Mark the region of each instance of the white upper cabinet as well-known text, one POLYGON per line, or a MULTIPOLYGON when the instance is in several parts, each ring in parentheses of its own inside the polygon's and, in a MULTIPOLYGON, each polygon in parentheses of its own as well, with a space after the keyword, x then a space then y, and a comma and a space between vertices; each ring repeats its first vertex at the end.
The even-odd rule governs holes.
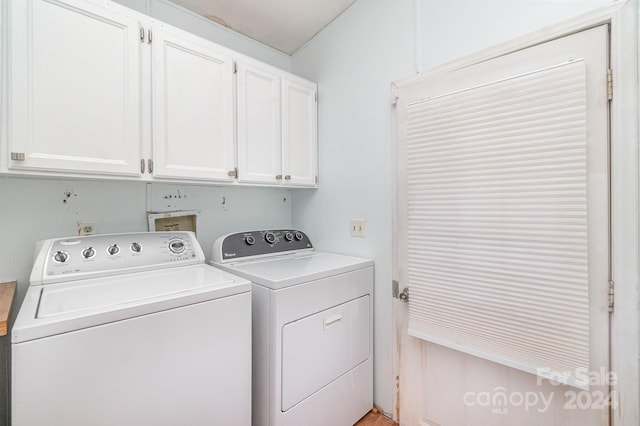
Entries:
POLYGON ((290 186, 317 186, 317 86, 311 82, 291 76, 283 79, 282 88, 282 162, 283 184, 290 186))
POLYGON ((237 106, 238 114, 237 118, 238 126, 237 140, 238 150, 238 182, 280 184, 282 179, 281 162, 281 79, 279 75, 258 65, 250 64, 245 61, 239 61, 237 75, 237 106))
POLYGON ((231 57, 219 52, 214 44, 186 33, 154 24, 152 45, 153 65, 153 139, 154 177, 208 180, 233 180, 234 160, 233 74, 233 61, 231 57))
POLYGON ((316 119, 317 110, 316 97, 317 89, 315 84, 284 72, 256 64, 240 61, 238 68, 237 90, 238 96, 238 180, 242 183, 258 183, 288 186, 317 186, 317 165, 316 119))
POLYGON ((14 170, 69 171, 93 174, 140 175, 141 145, 141 102, 139 25, 137 19, 120 12, 121 8, 109 9, 86 1, 76 0, 22 0, 10 2, 9 22, 10 28, 10 76, 8 168, 14 170))
POLYGON ((8 28, 8 52, 2 52, 9 69, 7 103, 8 137, 1 147, 0 172, 21 174, 95 176, 148 180, 160 179, 187 182, 219 182, 231 184, 312 187, 317 186, 316 107, 316 85, 258 61, 243 56, 209 41, 107 0, 8 0, 8 14, 0 23, 8 28))

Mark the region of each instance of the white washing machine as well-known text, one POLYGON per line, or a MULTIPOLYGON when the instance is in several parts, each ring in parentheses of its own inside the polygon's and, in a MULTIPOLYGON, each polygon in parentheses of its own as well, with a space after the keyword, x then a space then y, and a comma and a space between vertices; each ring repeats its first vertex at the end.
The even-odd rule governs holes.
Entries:
POLYGON ((30 284, 12 331, 12 422, 13 426, 160 425, 211 425, 221 421, 230 425, 251 425, 251 282, 205 264, 203 253, 192 232, 157 232, 89 236, 47 240, 40 243, 32 271, 30 284))
POLYGON ((243 232, 227 235, 216 240, 213 249, 213 265, 253 281, 253 426, 347 426, 352 425, 372 408, 373 400, 373 354, 372 350, 373 286, 373 261, 365 259, 315 251, 307 236, 303 232, 292 230, 243 232))

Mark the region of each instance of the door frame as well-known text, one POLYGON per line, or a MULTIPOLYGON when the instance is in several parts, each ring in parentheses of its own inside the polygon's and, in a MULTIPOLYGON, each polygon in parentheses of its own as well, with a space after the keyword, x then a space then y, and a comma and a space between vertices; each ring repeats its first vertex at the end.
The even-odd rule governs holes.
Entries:
MULTIPOLYGON (((392 84, 391 97, 394 106, 400 88, 423 80, 553 40, 603 24, 610 24, 610 61, 613 79, 613 99, 610 105, 611 204, 611 276, 615 284, 614 309, 611 319, 611 370, 617 373, 617 382, 614 388, 618 397, 618 406, 612 411, 611 426, 636 425, 640 421, 639 376, 640 313, 638 307, 639 293, 639 220, 640 202, 638 135, 639 114, 638 79, 639 60, 638 49, 638 0, 622 0, 561 23, 462 58, 392 84)), ((407 336, 407 306, 397 299, 393 299, 394 337, 393 384, 395 391, 393 397, 393 419, 405 421, 407 416, 401 417, 401 380, 419 380, 419 375, 401 376, 400 353, 407 345, 419 348, 420 340, 407 336)), ((400 166, 394 157, 393 254, 392 258, 393 280, 399 280, 398 224, 398 190, 400 166)), ((396 128, 395 108, 391 108, 392 129, 396 128)), ((395 147, 397 143, 395 130, 392 137, 395 147)), ((406 287, 406 283, 399 282, 400 289, 406 287)), ((402 401, 402 408, 412 404, 402 401)), ((412 394, 410 398, 420 398, 421 395, 412 394)), ((416 359, 417 365, 424 360, 416 359)))

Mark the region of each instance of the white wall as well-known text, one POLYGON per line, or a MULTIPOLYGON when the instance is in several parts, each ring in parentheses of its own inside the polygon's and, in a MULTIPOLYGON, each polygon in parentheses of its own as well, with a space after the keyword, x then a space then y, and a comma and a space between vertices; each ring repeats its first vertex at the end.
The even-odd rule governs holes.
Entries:
POLYGON ((34 250, 35 242, 42 239, 77 235, 77 225, 79 221, 86 220, 96 221, 98 233, 135 232, 148 230, 147 211, 160 212, 184 210, 199 210, 198 229, 198 238, 208 260, 210 258, 212 244, 217 237, 227 233, 251 229, 291 227, 291 195, 289 190, 262 188, 238 188, 129 182, 0 177, 0 193, 2 197, 2 208, 0 214, 3 242, 0 246, 0 282, 18 279, 18 305, 26 291, 34 250))
POLYGON ((372 257, 376 264, 375 343, 375 403, 392 414, 395 383, 391 366, 393 346, 391 299, 391 228, 393 195, 390 82, 413 75, 417 70, 425 70, 586 11, 610 1, 606 0, 476 0, 359 0, 292 56, 292 71, 319 83, 319 164, 320 188, 315 192, 294 193, 293 212, 293 226, 305 229, 320 249, 372 257), (350 238, 348 224, 350 218, 364 218, 366 222, 366 239, 350 238))
POLYGON ((426 70, 464 56, 557 23, 613 1, 614 0, 482 0, 478 1, 460 0, 416 0, 419 6, 418 13, 420 25, 418 37, 419 48, 418 53, 421 70, 426 70))
POLYGON ((374 348, 375 382, 374 401, 390 414, 392 408, 392 355, 394 347, 391 310, 392 166, 390 86, 392 81, 410 75, 414 69, 414 51, 413 4, 411 0, 359 0, 293 56, 292 68, 294 72, 317 82, 319 93, 319 190, 294 193, 293 212, 294 227, 306 230, 319 249, 373 258, 375 262, 374 348), (366 238, 351 238, 348 223, 351 218, 366 219, 366 238))

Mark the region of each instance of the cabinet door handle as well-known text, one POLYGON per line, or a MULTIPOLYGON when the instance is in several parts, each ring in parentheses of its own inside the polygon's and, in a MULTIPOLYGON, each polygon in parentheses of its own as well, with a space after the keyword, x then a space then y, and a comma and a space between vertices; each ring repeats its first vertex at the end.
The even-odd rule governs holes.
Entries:
POLYGON ((145 159, 141 159, 140 164, 140 170, 141 174, 144 174, 145 172, 145 159))
POLYGON ((140 27, 140 38, 141 42, 144 42, 145 36, 145 29, 142 27, 140 27))
POLYGON ((286 180, 291 180, 291 175, 285 175, 284 178, 286 180))
POLYGON ((276 175, 276 179, 279 180, 281 180, 283 176, 280 174, 281 175, 276 175))
POLYGON ((153 161, 152 159, 148 159, 148 170, 150 174, 153 173, 153 161))
POLYGON ((151 44, 152 42, 152 33, 151 29, 148 29, 147 32, 147 40, 148 44, 151 44))

